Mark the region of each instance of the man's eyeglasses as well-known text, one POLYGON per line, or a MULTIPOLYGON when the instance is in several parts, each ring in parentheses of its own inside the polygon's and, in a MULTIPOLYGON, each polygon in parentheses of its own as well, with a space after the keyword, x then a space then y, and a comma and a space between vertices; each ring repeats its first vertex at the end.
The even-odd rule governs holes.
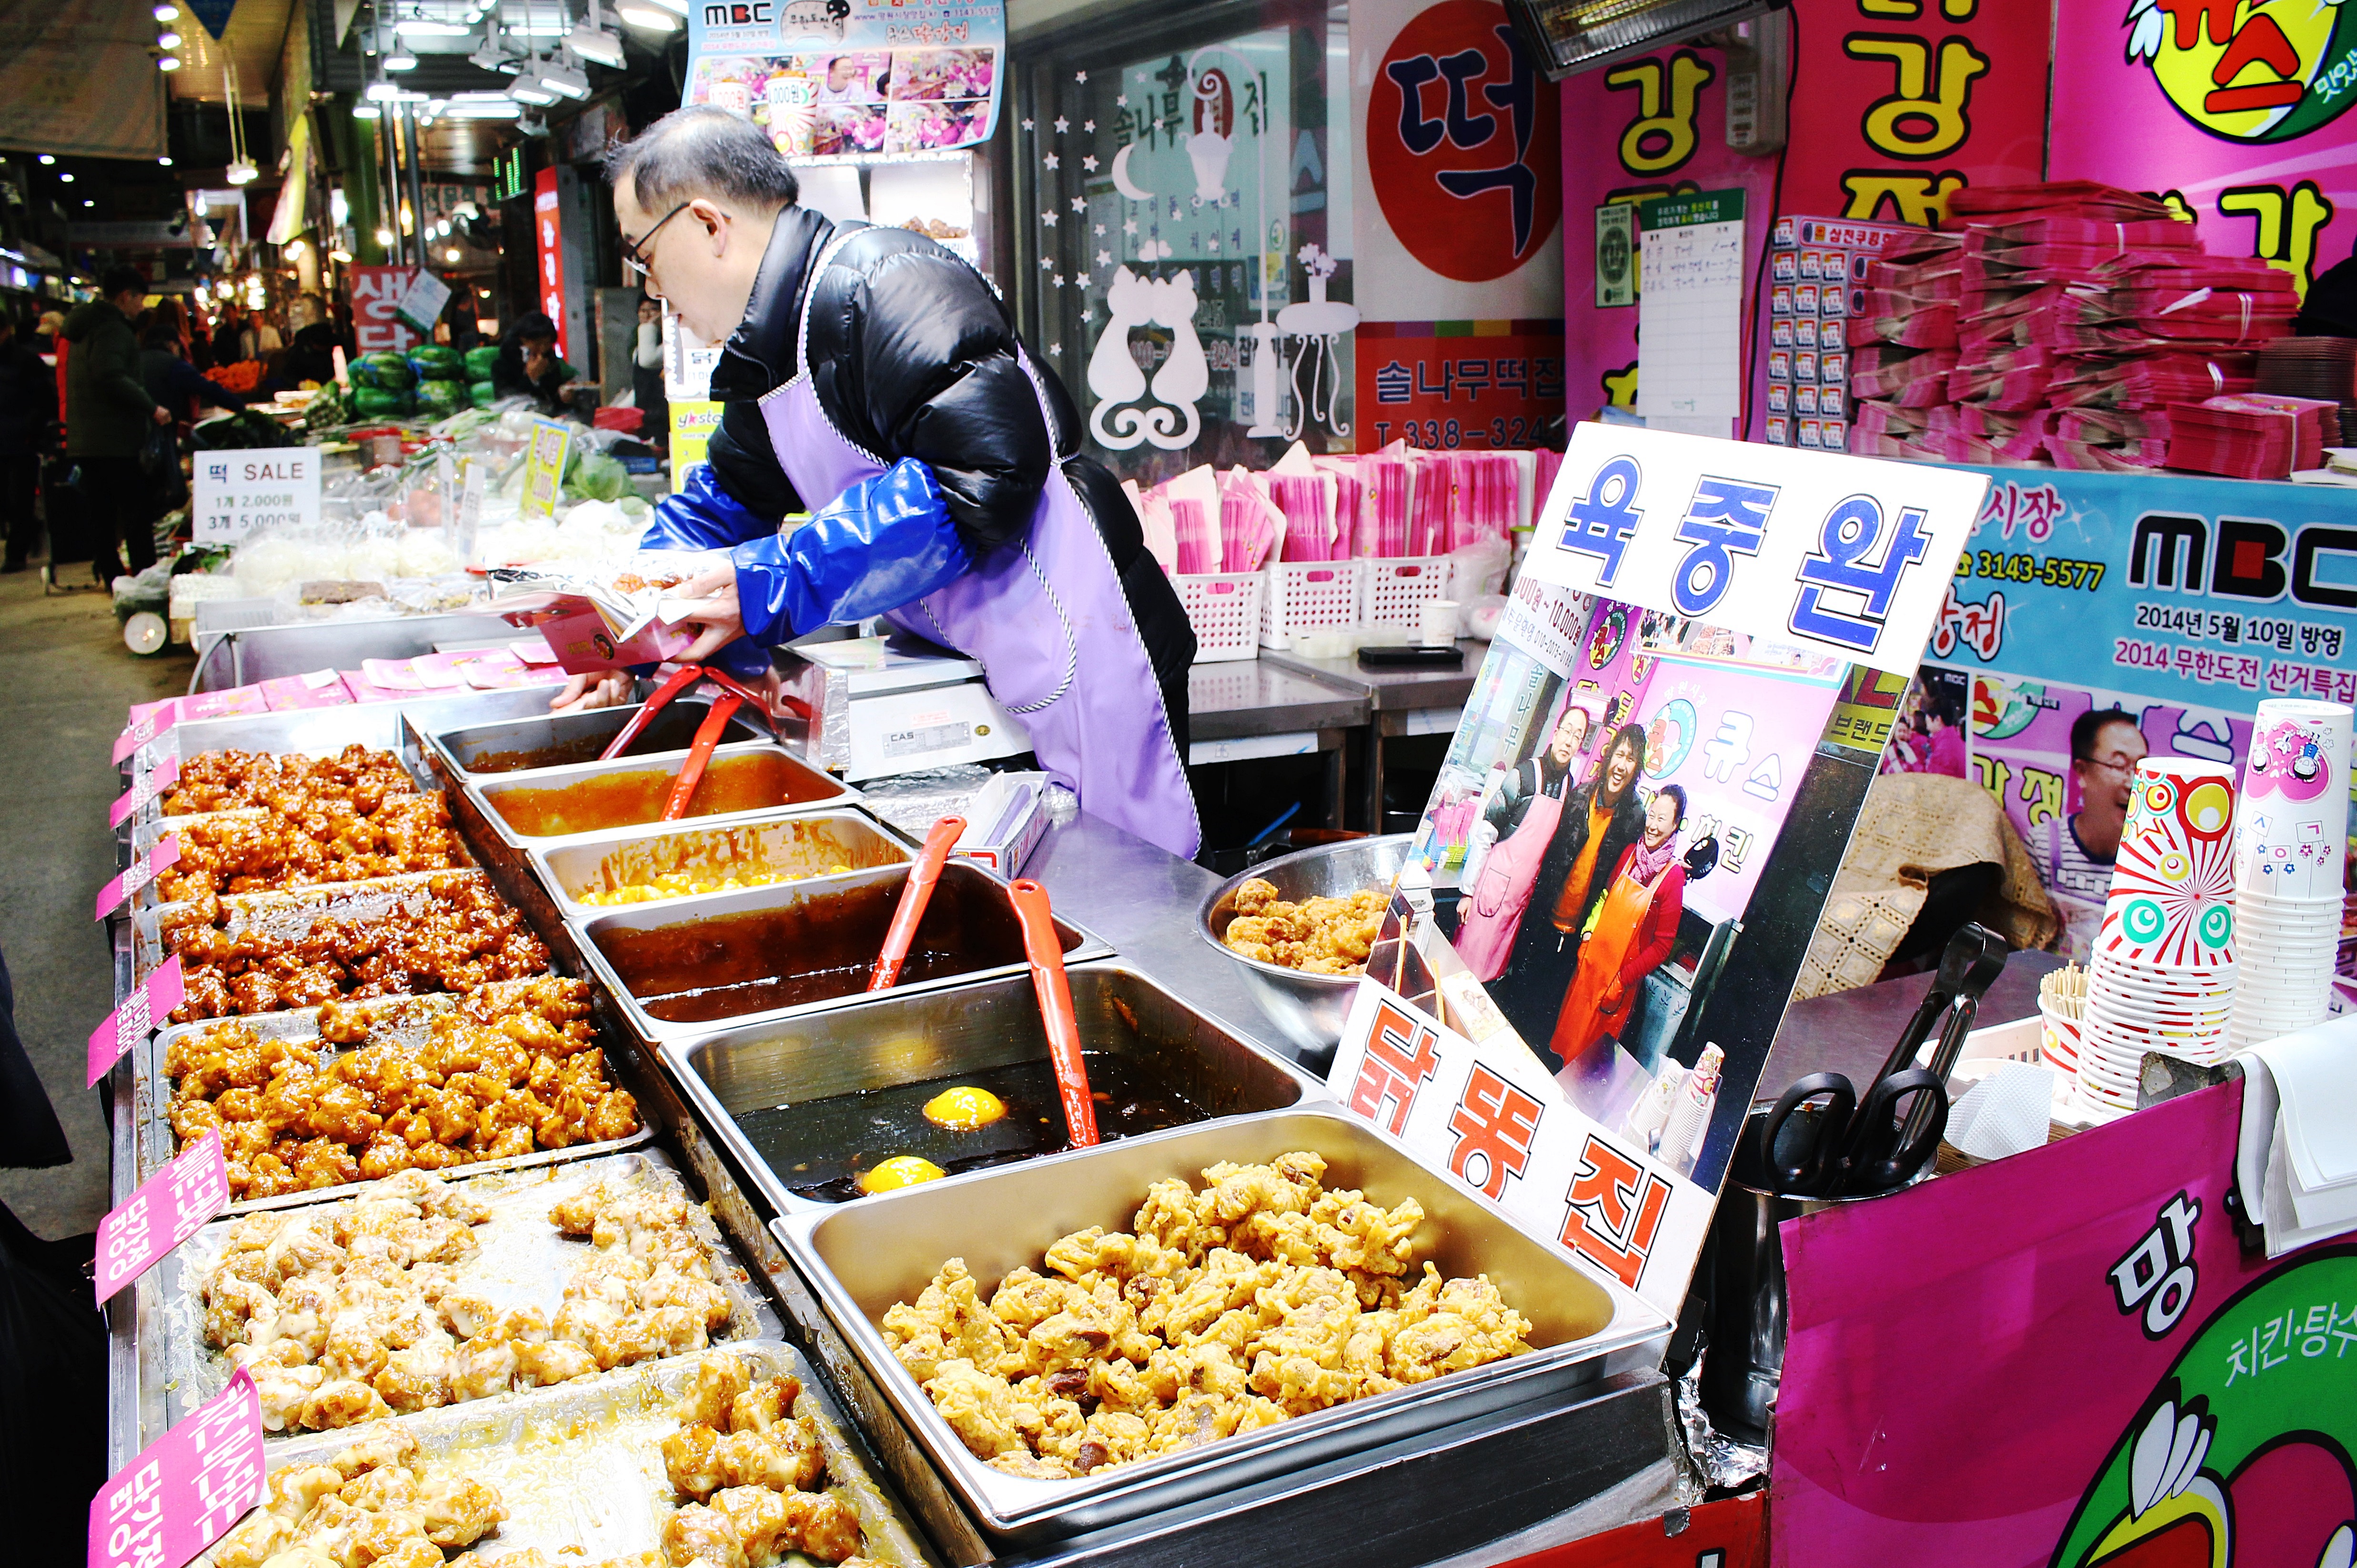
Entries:
POLYGON ((2115 753, 2109 759, 2084 756, 2077 756, 2074 759, 2093 768, 2122 774, 2132 774, 2141 757, 2130 757, 2124 753, 2115 753))
POLYGON ((694 199, 675 206, 637 240, 626 242, 623 248, 622 262, 626 282, 646 279, 651 274, 651 263, 648 249, 662 228, 688 206, 694 199))

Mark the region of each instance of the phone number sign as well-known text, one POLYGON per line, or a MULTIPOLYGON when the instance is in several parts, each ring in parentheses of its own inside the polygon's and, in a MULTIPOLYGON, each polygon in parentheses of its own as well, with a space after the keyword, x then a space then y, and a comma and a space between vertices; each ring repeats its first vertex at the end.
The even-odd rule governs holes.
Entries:
POLYGON ((317 523, 320 513, 320 452, 314 447, 287 447, 242 452, 199 453, 196 457, 192 483, 194 539, 200 543, 236 543, 256 532, 317 523))

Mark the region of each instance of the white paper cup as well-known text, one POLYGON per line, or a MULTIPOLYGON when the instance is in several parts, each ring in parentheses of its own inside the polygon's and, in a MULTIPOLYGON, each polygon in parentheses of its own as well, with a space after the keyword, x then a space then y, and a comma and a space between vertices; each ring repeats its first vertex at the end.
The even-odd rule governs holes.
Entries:
POLYGON ((2260 702, 2244 769, 2236 830, 2236 883, 2239 889, 2289 897, 2319 899, 2340 897, 2346 850, 2352 732, 2352 710, 2344 704, 2286 698, 2260 702))

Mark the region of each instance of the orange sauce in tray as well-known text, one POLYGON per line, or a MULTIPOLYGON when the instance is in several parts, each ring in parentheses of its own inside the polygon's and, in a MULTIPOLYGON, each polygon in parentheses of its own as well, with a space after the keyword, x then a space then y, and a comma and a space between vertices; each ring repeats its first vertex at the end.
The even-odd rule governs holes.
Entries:
MULTIPOLYGON (((490 795, 490 805, 520 835, 544 837, 643 824, 659 820, 683 758, 662 768, 600 774, 562 787, 513 789, 490 795)), ((691 797, 685 815, 696 817, 799 804, 832 797, 837 790, 832 781, 775 752, 757 752, 714 757, 691 797)))

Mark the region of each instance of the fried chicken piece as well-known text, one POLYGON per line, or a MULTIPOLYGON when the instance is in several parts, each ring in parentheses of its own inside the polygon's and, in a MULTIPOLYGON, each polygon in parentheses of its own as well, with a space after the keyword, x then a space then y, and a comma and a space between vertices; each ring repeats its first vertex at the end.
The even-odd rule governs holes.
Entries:
POLYGON ((726 1418, 732 1403, 752 1387, 751 1376, 741 1359, 734 1355, 717 1354, 703 1358, 691 1373, 688 1386, 673 1409, 683 1423, 733 1430, 726 1418))
POLYGON ((690 1504, 676 1510, 665 1522, 662 1535, 664 1552, 673 1568, 689 1568, 693 1564, 707 1564, 714 1568, 750 1568, 737 1528, 726 1515, 700 1504, 690 1504))
POLYGON ((747 1561, 756 1568, 773 1561, 789 1548, 788 1540, 793 1532, 786 1498, 778 1492, 761 1486, 738 1486, 717 1491, 708 1499, 711 1509, 724 1517, 737 1536, 747 1561))
POLYGON ((700 1423, 685 1425, 666 1435, 660 1444, 670 1484, 675 1491, 701 1501, 727 1484, 719 1449, 723 1435, 709 1425, 700 1423))
POLYGON ((267 1432, 283 1432, 300 1423, 306 1404, 326 1380, 327 1374, 321 1367, 308 1365, 290 1367, 264 1364, 250 1369, 260 1405, 263 1423, 267 1432))
POLYGON ((962 1258, 949 1259, 913 1305, 898 1303, 886 1313, 882 1325, 884 1336, 895 1355, 920 1382, 931 1380, 942 1364, 954 1359, 994 1371, 1012 1348, 1012 1337, 984 1304, 962 1258))
POLYGON ((1037 1409, 1019 1405, 1013 1389, 1004 1378, 978 1369, 972 1360, 961 1358, 942 1360, 923 1386, 948 1424, 975 1456, 987 1460, 996 1455, 1026 1448, 1026 1428, 1037 1432, 1044 1424, 1037 1409))
POLYGON ((295 1523, 264 1507, 250 1512, 210 1547, 209 1555, 215 1568, 258 1568, 294 1542, 295 1523))
POLYGON ((513 1387, 519 1362, 516 1346, 503 1339, 469 1339, 458 1347, 451 1365, 449 1386, 452 1402, 463 1402, 507 1392, 513 1387))
POLYGON ((861 1528, 856 1511, 839 1498, 826 1493, 797 1492, 782 1497, 787 1517, 786 1533, 780 1544, 826 1563, 841 1563, 858 1552, 863 1542, 861 1528))
POLYGON ((436 1331, 406 1348, 390 1353, 373 1378, 373 1390, 386 1407, 404 1414, 442 1406, 454 1402, 453 1380, 456 1342, 447 1335, 436 1331))
POLYGON ((549 1386, 596 1374, 600 1369, 594 1357, 583 1347, 566 1340, 554 1338, 542 1342, 517 1344, 516 1384, 522 1388, 549 1386))
POLYGON ((444 1549, 468 1546, 510 1516, 498 1491, 470 1478, 438 1473, 426 1478, 418 1489, 418 1507, 424 1518, 425 1538, 444 1549))
POLYGON ((1432 1314, 1402 1327, 1386 1348, 1386 1370, 1399 1383, 1414 1383, 1529 1351, 1530 1323, 1505 1304, 1485 1274, 1471 1280, 1455 1279, 1441 1284, 1432 1314))
POLYGON ((1037 1456, 1025 1450, 1017 1449, 994 1455, 985 1462, 992 1467, 1027 1479, 1066 1480, 1072 1478, 1072 1473, 1061 1461, 1037 1456))
POLYGON ((761 1382, 735 1396, 728 1408, 726 1425, 730 1432, 763 1431, 791 1419, 794 1406, 802 1392, 800 1380, 790 1375, 781 1375, 761 1382))
POLYGON ((767 1430, 734 1432, 720 1438, 713 1452, 726 1486, 763 1486, 782 1491, 809 1489, 823 1480, 825 1463, 823 1448, 813 1435, 789 1423, 767 1430))
POLYGON ((370 1385, 351 1378, 328 1379, 306 1400, 301 1414, 301 1424, 307 1429, 323 1430, 354 1425, 393 1414, 392 1407, 370 1385))
POLYGON ((417 1506, 418 1482, 412 1471, 399 1465, 369 1468, 346 1482, 338 1494, 354 1506, 377 1513, 414 1511, 417 1506))

